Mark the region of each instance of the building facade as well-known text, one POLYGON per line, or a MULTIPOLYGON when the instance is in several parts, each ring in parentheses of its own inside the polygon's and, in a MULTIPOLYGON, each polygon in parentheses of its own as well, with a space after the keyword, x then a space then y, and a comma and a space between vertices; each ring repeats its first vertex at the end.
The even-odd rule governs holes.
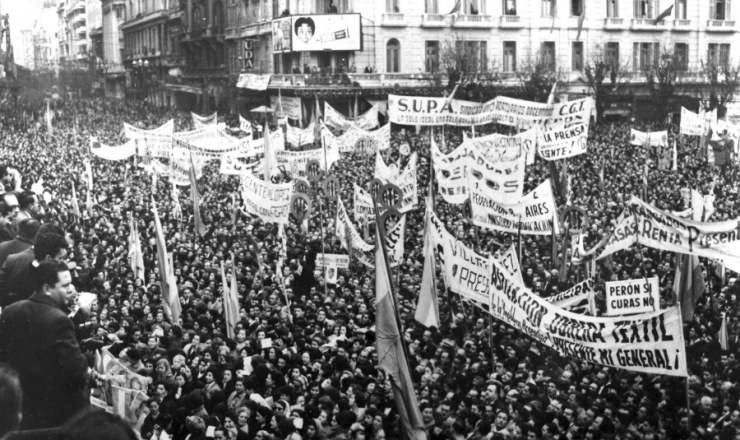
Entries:
POLYGON ((123 37, 120 27, 124 22, 125 12, 124 0, 103 0, 101 5, 102 13, 102 56, 98 68, 98 72, 104 87, 103 93, 106 98, 123 99, 125 95, 125 69, 122 61, 124 48, 123 37))
POLYGON ((145 100, 152 104, 160 106, 173 106, 171 95, 165 86, 165 80, 179 64, 179 55, 181 48, 179 30, 180 4, 175 0, 124 1, 124 21, 119 27, 123 40, 122 64, 125 70, 125 88, 127 96, 145 100))

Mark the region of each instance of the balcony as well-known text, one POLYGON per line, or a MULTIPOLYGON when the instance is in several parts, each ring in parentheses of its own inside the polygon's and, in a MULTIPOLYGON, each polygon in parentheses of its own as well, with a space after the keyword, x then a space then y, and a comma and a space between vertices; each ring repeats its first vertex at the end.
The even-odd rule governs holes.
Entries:
POLYGON ((513 15, 504 15, 500 17, 500 27, 510 29, 518 29, 524 27, 522 22, 521 17, 513 15))
POLYGON ((673 20, 673 25, 672 29, 675 31, 690 31, 691 29, 691 20, 685 19, 675 19, 677 20, 673 20))
POLYGON ((421 27, 444 27, 447 25, 446 16, 443 14, 422 14, 422 20, 421 27))
POLYGON ((666 20, 661 20, 658 24, 654 24, 655 19, 649 18, 633 18, 631 28, 633 30, 662 31, 666 30, 666 20))
POLYGON ((405 17, 403 13, 384 13, 382 17, 382 26, 401 27, 405 27, 406 25, 405 17))
POLYGON ((622 30, 626 29, 626 20, 622 18, 605 18, 605 30, 622 30))
POLYGON ((736 23, 735 21, 723 20, 708 20, 707 22, 706 31, 711 32, 734 32, 736 23))
POLYGON ((240 32, 240 36, 253 36, 271 33, 271 22, 267 21, 268 22, 255 23, 249 24, 241 27, 240 32))
POLYGON ((493 27, 493 21, 491 15, 459 15, 454 17, 453 27, 493 27))

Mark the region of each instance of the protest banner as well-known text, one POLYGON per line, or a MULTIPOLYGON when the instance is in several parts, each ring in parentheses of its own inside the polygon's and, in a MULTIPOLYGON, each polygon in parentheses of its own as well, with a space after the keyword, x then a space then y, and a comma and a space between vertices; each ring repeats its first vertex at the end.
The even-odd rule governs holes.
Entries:
POLYGON ((262 74, 264 75, 255 74, 243 73, 245 74, 240 74, 236 86, 239 88, 245 88, 249 89, 262 91, 266 90, 268 86, 271 79, 271 74, 262 74))
POLYGON ((497 202, 505 204, 513 204, 522 198, 524 184, 525 164, 525 157, 521 155, 515 160, 504 162, 490 162, 483 157, 478 149, 469 144, 464 143, 447 155, 441 153, 432 138, 431 150, 438 190, 447 203, 456 204, 462 204, 469 198, 471 186, 480 190, 497 202))
POLYGON ((270 106, 277 118, 288 118, 296 120, 302 120, 302 107, 301 98, 297 97, 291 97, 279 96, 270 95, 270 106))
POLYGON ((578 314, 586 314, 595 316, 596 312, 593 287, 594 283, 593 279, 587 279, 582 282, 577 284, 564 292, 545 298, 546 301, 556 306, 578 314))
POLYGON ((299 147, 305 145, 314 143, 315 138, 314 132, 315 130, 315 125, 316 124, 312 123, 304 129, 287 125, 286 140, 287 143, 295 147, 299 147))
POLYGON ((136 154, 136 140, 130 140, 121 146, 108 146, 98 142, 91 143, 91 153, 105 160, 119 161, 127 159, 136 154))
MULTIPOLYGON (((244 140, 231 136, 223 129, 217 126, 213 125, 199 128, 195 130, 184 132, 178 132, 173 137, 173 149, 180 149, 187 152, 187 157, 191 154, 195 157, 208 158, 218 158, 225 154, 241 152, 245 143, 249 140, 244 140)), ((282 145, 277 148, 284 148, 282 145)))
POLYGON ((680 133, 688 135, 699 136, 703 133, 704 127, 704 120, 697 114, 686 109, 687 108, 682 107, 681 110, 680 133))
POLYGON ((603 258, 619 250, 625 249, 634 243, 639 243, 653 248, 672 252, 695 255, 720 261, 730 270, 740 273, 740 219, 717 222, 702 222, 681 218, 665 211, 660 210, 633 196, 627 203, 629 211, 624 213, 601 254, 598 258, 603 258))
POLYGON ((610 367, 645 373, 687 377, 686 349, 684 344, 682 320, 677 306, 651 313, 624 317, 593 317, 576 314, 549 303, 515 280, 501 264, 490 257, 490 313, 495 317, 566 357, 574 358, 610 367))
POLYGON ((554 229, 554 234, 559 234, 559 222, 555 219, 556 207, 549 179, 547 179, 532 191, 522 197, 518 203, 512 204, 501 204, 486 194, 482 189, 472 188, 470 193, 472 220, 475 225, 492 230, 514 233, 520 232, 525 235, 550 235, 554 229))
MULTIPOLYGON (((258 155, 263 155, 265 151, 264 148, 264 137, 257 139, 242 139, 237 151, 245 157, 250 157, 258 155)), ((285 146, 283 132, 280 128, 270 134, 271 148, 276 151, 285 149, 284 144, 285 146)))
POLYGON ((334 109, 329 103, 325 101, 324 110, 324 122, 327 126, 340 131, 344 131, 348 129, 353 125, 362 130, 370 130, 379 126, 378 119, 378 107, 374 105, 371 109, 355 118, 354 120, 345 116, 334 109))
POLYGON ((241 175, 241 186, 242 196, 247 212, 257 216, 266 222, 272 222, 282 224, 287 224, 289 220, 290 206, 293 190, 293 183, 287 183, 275 184, 258 179, 253 175, 248 173, 241 175))
POLYGON ((667 131, 654 132, 650 132, 646 133, 631 129, 631 138, 630 145, 638 145, 640 146, 645 145, 650 147, 663 146, 667 146, 667 131))
POLYGON ((169 121, 157 128, 148 130, 138 128, 124 122, 124 136, 129 139, 137 139, 140 137, 145 137, 148 135, 167 135, 172 136, 174 133, 174 120, 169 120, 169 121))
POLYGON ((586 153, 589 123, 587 122, 569 126, 561 125, 554 127, 548 131, 538 130, 538 142, 537 151, 540 156, 547 160, 558 160, 577 155, 586 153))
POLYGON ((616 316, 652 312, 660 309, 659 281, 657 277, 646 278, 618 281, 609 281, 605 282, 606 310, 606 316, 616 316))
POLYGON ((440 259, 443 263, 445 283, 450 290, 469 299, 481 304, 488 304, 490 299, 489 287, 490 267, 487 257, 478 254, 471 248, 455 238, 444 227, 436 216, 432 212, 431 223, 435 225, 436 239, 442 242, 435 245, 439 251, 441 246, 440 259))
POLYGON ((526 165, 533 165, 535 162, 537 140, 537 128, 532 128, 519 134, 510 136, 494 133, 490 135, 473 138, 466 137, 461 145, 471 145, 478 149, 482 154, 484 158, 492 162, 510 161, 518 158, 522 155, 526 155, 526 165))
POLYGON ((321 135, 327 144, 334 143, 339 146, 339 151, 343 153, 354 152, 374 153, 379 150, 385 150, 389 148, 390 144, 390 122, 377 130, 369 131, 363 130, 354 125, 350 126, 346 132, 340 136, 334 136, 326 126, 322 125, 321 135))
POLYGON ((384 184, 390 183, 396 185, 401 189, 403 196, 403 201, 398 209, 401 213, 405 213, 409 211, 418 204, 417 171, 417 153, 413 152, 406 166, 399 174, 397 164, 386 165, 379 152, 377 153, 376 160, 375 178, 384 184))
POLYGON ((306 166, 309 161, 316 161, 322 170, 330 169, 333 164, 340 159, 339 153, 334 145, 327 145, 325 153, 324 148, 300 151, 294 151, 280 150, 275 152, 277 160, 278 167, 288 172, 293 176, 302 177, 307 177, 306 170, 306 166))
POLYGON ((355 219, 364 218, 371 221, 375 221, 375 211, 371 195, 359 186, 357 184, 353 184, 354 191, 353 192, 353 213, 355 219))
POLYGON ((252 173, 255 169, 256 166, 261 165, 261 162, 255 162, 247 163, 242 161, 240 156, 231 154, 228 154, 221 157, 219 171, 220 174, 229 175, 239 175, 247 173, 252 173))
POLYGON ((316 259, 316 267, 334 267, 340 269, 348 269, 349 267, 350 259, 349 255, 335 254, 328 254, 318 253, 316 259))
POLYGON ((337 204, 337 212, 335 224, 336 230, 336 234, 345 247, 345 249, 349 249, 347 240, 351 240, 351 247, 353 251, 357 250, 361 252, 369 252, 374 249, 374 245, 366 243, 351 221, 340 197, 337 204), (350 237, 346 237, 345 231, 349 231, 350 237), (341 227, 346 224, 349 227, 341 227))
POLYGON ((516 250, 514 245, 511 245, 505 252, 498 257, 498 261, 508 270, 510 274, 516 278, 519 282, 523 284, 522 273, 516 250))
POLYGON ((197 130, 201 128, 212 126, 216 127, 218 122, 217 111, 208 116, 200 116, 193 112, 191 112, 194 128, 197 130))
POLYGON ((594 108, 594 99, 590 97, 577 100, 551 104, 534 102, 519 99, 499 96, 494 100, 496 103, 494 116, 499 124, 507 125, 521 129, 528 129, 536 125, 542 131, 547 131, 560 126, 568 127, 581 124, 588 124, 594 108))

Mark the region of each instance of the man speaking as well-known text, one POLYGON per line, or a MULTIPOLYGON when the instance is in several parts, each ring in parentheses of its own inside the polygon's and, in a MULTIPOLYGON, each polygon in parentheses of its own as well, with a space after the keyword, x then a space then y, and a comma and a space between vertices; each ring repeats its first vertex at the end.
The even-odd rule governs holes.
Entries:
POLYGON ((87 362, 76 341, 73 323, 63 310, 68 306, 72 277, 65 263, 57 260, 41 261, 32 271, 36 290, 29 299, 17 302, 2 310, 0 317, 0 362, 6 362, 19 373, 23 395, 23 404, 21 430, 41 429, 61 426, 72 417, 89 406, 89 389, 87 385, 89 377, 87 362))

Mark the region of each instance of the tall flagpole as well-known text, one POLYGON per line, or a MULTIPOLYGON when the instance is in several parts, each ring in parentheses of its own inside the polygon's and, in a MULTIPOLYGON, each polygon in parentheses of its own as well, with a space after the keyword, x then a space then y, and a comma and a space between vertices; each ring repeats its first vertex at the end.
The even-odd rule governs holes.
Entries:
MULTIPOLYGON (((324 222, 321 196, 317 197, 319 206, 320 220, 320 233, 322 249, 323 267, 324 291, 325 295, 328 296, 328 290, 326 272, 326 264, 324 236, 323 232, 324 226, 324 222)), ((325 143, 325 139, 322 134, 321 141, 325 165, 325 170, 328 175, 327 162, 325 143)), ((317 113, 316 122, 318 125, 318 113, 319 109, 318 98, 315 94, 316 102, 316 111, 317 113)), ((317 195, 319 192, 318 183, 319 181, 317 179, 317 195)))

